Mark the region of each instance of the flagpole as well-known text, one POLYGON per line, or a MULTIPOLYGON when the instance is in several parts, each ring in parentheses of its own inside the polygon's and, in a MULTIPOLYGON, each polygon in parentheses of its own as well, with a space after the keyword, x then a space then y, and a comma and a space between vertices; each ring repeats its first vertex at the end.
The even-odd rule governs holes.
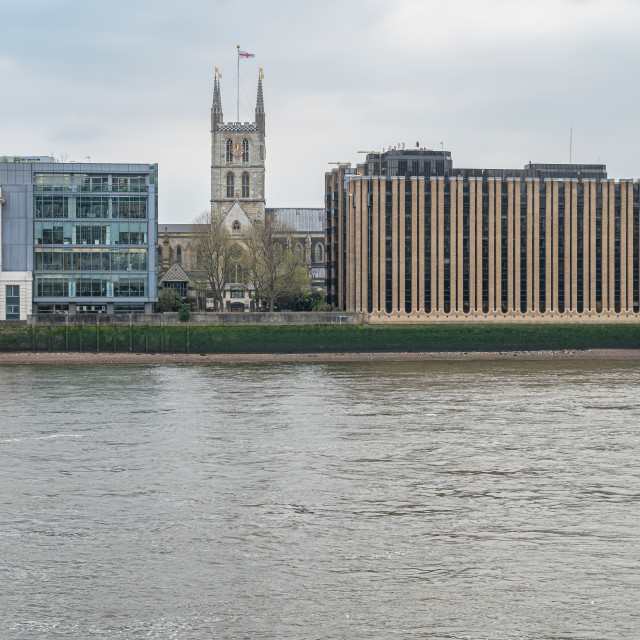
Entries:
POLYGON ((240 49, 240 45, 237 45, 238 54, 237 55, 237 122, 239 122, 240 121, 239 116, 239 71, 240 49))

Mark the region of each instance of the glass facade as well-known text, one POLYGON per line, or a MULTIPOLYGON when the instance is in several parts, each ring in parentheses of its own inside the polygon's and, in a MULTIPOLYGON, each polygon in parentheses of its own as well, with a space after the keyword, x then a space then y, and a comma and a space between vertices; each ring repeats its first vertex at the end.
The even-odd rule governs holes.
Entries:
POLYGON ((36 247, 34 251, 34 266, 36 271, 127 271, 148 271, 148 248, 128 248, 124 249, 94 248, 87 250, 79 247, 71 248, 42 248, 36 247))
POLYGON ((35 174, 34 191, 55 192, 114 192, 118 193, 137 192, 148 192, 147 174, 143 173, 137 174, 104 174, 60 172, 44 172, 35 174))
MULTIPOLYGON (((77 173, 52 171, 34 174, 33 211, 33 236, 34 302, 57 302, 51 298, 67 298, 67 302, 75 300, 86 307, 87 298, 132 303, 135 299, 155 299, 155 272, 157 216, 157 202, 155 165, 150 165, 148 173, 119 171, 91 173, 85 171, 77 173)), ((128 165, 111 165, 120 168, 128 165)))
POLYGON ((34 245, 146 245, 148 241, 148 224, 144 222, 94 222, 90 223, 82 222, 62 222, 57 220, 41 221, 34 221, 34 245))
POLYGON ((85 274, 79 275, 37 274, 34 278, 34 298, 67 297, 71 298, 80 297, 104 298, 135 297, 148 297, 148 281, 144 274, 135 276, 117 274, 85 274))
POLYGON ((34 218, 72 218, 89 219, 93 218, 122 219, 147 219, 147 196, 91 195, 66 195, 54 193, 36 193, 34 197, 35 205, 34 218))

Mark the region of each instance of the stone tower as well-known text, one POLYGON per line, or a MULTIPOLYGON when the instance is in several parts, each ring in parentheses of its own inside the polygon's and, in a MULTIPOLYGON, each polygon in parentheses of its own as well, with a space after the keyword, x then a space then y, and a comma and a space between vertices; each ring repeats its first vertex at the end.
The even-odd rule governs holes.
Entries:
POLYGON ((257 97, 254 122, 224 122, 221 101, 220 79, 217 73, 214 82, 213 102, 211 112, 211 207, 212 213, 222 214, 230 230, 239 231, 255 221, 264 219, 265 209, 265 116, 262 83, 262 72, 258 79, 257 97))

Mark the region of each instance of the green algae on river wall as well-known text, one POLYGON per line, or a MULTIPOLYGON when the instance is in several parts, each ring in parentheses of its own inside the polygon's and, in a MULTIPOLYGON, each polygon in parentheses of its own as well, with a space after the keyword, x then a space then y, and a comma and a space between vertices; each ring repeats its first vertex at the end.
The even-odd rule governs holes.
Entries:
POLYGON ((114 324, 100 325, 27 325, 9 323, 0 325, 0 351, 39 351, 165 353, 290 353, 425 351, 514 351, 610 348, 615 349, 640 349, 640 324, 488 325, 435 324, 402 326, 394 325, 301 325, 229 326, 184 324, 163 326, 114 324))

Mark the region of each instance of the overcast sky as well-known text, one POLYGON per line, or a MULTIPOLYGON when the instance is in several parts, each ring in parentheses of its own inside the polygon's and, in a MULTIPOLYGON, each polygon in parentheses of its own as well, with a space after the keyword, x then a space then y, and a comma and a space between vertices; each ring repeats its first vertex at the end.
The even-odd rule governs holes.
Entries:
POLYGON ((573 128, 573 162, 606 162, 610 178, 640 177, 639 132, 640 1, 627 0, 325 0, 318 2, 279 0, 114 0, 108 2, 65 0, 0 0, 0 153, 5 155, 48 154, 82 162, 89 155, 92 162, 155 162, 159 163, 160 222, 189 222, 208 206, 210 194, 210 111, 214 66, 222 71, 224 120, 236 120, 236 44, 257 57, 241 61, 240 120, 253 120, 258 69, 263 66, 267 135, 267 206, 323 207, 323 175, 333 161, 358 161, 358 150, 376 150, 401 143, 451 150, 455 167, 519 168, 526 162, 569 162, 569 129, 573 128))

